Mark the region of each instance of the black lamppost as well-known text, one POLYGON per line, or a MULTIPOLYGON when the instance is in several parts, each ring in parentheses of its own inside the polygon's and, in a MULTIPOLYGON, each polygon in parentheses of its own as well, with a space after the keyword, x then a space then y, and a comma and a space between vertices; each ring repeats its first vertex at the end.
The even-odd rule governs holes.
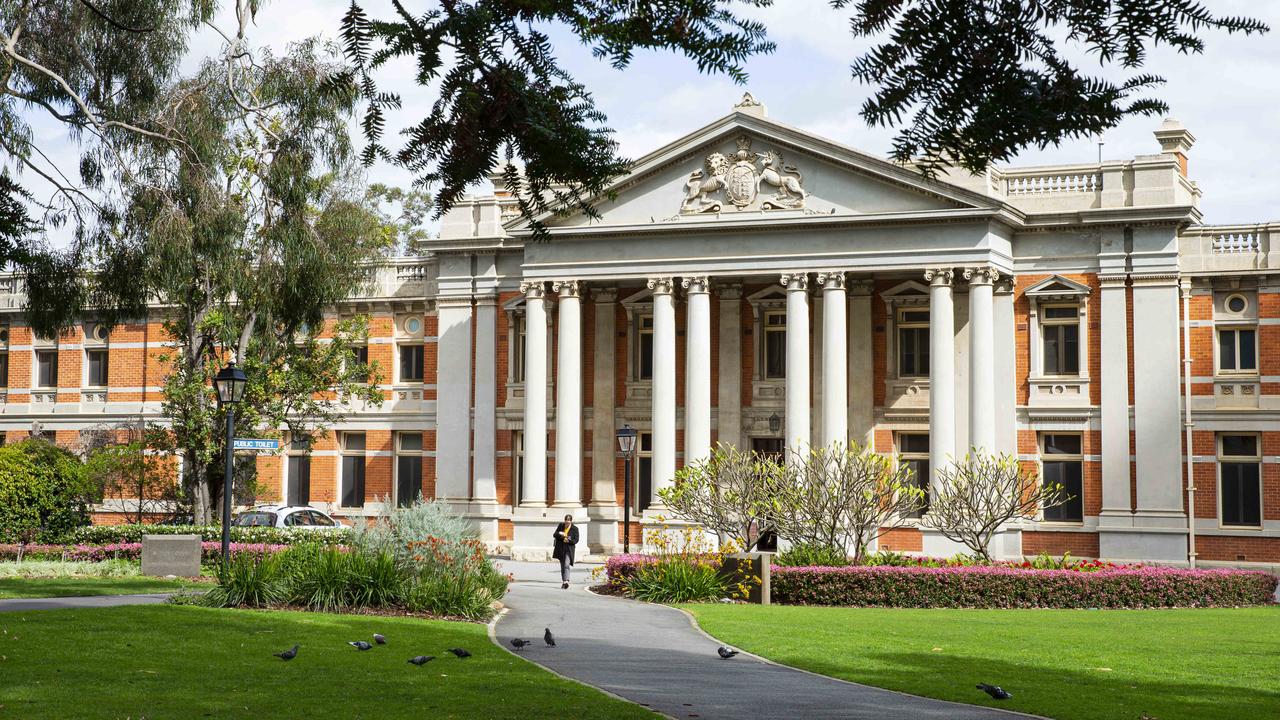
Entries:
POLYGON ((624 458, 624 538, 623 542, 624 548, 624 553, 629 553, 630 517, 632 502, 631 498, 632 476, 632 459, 635 452, 638 432, 627 423, 616 432, 620 451, 624 458))
POLYGON ((222 557, 224 571, 230 564, 230 536, 233 477, 234 408, 243 398, 248 378, 232 361, 222 369, 213 380, 219 407, 226 407, 225 472, 223 494, 222 535, 222 557))

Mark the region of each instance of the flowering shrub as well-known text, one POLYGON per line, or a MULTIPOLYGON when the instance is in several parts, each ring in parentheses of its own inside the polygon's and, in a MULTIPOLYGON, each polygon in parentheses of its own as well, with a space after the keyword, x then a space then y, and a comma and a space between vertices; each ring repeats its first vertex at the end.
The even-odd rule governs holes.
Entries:
MULTIPOLYGON (((1070 570, 1082 572, 1119 568, 1140 568, 1140 564, 1123 565, 1101 560, 1083 560, 1072 558, 1068 551, 1059 559, 1044 552, 1029 561, 985 561, 976 556, 961 554, 946 558, 911 556, 887 550, 882 550, 865 557, 863 565, 872 566, 929 567, 933 568, 948 567, 972 567, 977 566, 1017 568, 1046 570, 1047 569, 1070 570)), ((828 563, 810 563, 811 567, 828 563)), ((782 566, 788 563, 777 562, 782 566)), ((794 566, 799 564, 789 563, 794 566)))
MULTIPOLYGON (((132 560, 137 561, 141 559, 142 542, 127 542, 96 545, 85 544, 71 545, 38 545, 28 544, 23 549, 23 559, 38 560, 61 560, 87 562, 98 562, 114 559, 132 560)), ((233 556, 243 553, 276 553, 287 549, 289 545, 256 543, 232 543, 230 549, 233 556)), ((201 542, 201 552, 203 561, 217 561, 221 555, 221 542, 201 542)), ((0 560, 17 560, 18 545, 0 545, 0 560)))
POLYGON ((877 566, 792 568, 775 566, 772 570, 772 600, 777 603, 807 605, 933 608, 1109 608, 1222 607, 1271 604, 1278 580, 1268 572, 1224 569, 1193 570, 1153 567, 1113 567, 1084 572, 1073 570, 1041 570, 994 566, 952 567, 909 567, 877 566))
POLYGON ((753 585, 760 584, 760 578, 745 570, 744 562, 729 556, 738 548, 735 543, 729 542, 718 548, 713 547, 701 529, 690 526, 675 530, 664 525, 646 530, 646 544, 656 551, 652 554, 634 554, 611 557, 606 563, 607 585, 637 599, 653 602, 683 602, 717 600, 726 597, 748 597, 753 585))
POLYGON ((652 555, 637 553, 610 556, 606 561, 604 567, 606 585, 620 590, 625 587, 627 581, 634 576, 640 565, 656 562, 656 558, 652 555))
MULTIPOLYGON (((121 525, 99 525, 79 528, 72 533, 70 540, 76 544, 140 543, 144 535, 200 535, 202 541, 221 542, 221 526, 125 524, 121 525)), ((230 528, 232 542, 289 545, 301 543, 312 543, 342 545, 351 544, 352 528, 325 529, 321 530, 263 527, 234 527, 230 528)))

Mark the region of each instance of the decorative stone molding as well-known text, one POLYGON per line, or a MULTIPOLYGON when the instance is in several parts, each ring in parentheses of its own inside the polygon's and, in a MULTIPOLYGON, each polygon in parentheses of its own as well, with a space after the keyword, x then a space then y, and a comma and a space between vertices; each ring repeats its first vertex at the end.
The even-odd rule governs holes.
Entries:
POLYGON ((519 288, 521 293, 525 295, 527 299, 542 299, 545 297, 546 287, 544 282, 521 282, 519 288))
POLYGON ((673 293, 674 289, 673 279, 670 277, 656 277, 647 279, 647 287, 654 295, 663 294, 669 295, 673 293))
POLYGON ((705 294, 709 292, 710 284, 708 276, 693 276, 682 278, 681 283, 682 288, 689 294, 705 294))
POLYGON ((92 404, 105 404, 107 401, 107 391, 105 390, 89 390, 81 392, 81 402, 92 404))
POLYGON ((829 271, 819 272, 816 276, 817 283, 825 289, 844 289, 846 285, 846 272, 842 270, 837 271, 829 271))
POLYGON ((33 391, 30 396, 32 404, 54 404, 57 400, 57 391, 33 391))
POLYGON ((716 292, 721 299, 728 300, 738 300, 742 298, 742 285, 738 283, 729 283, 727 284, 718 282, 716 286, 716 292))
POLYGON ((996 283, 1000 277, 999 271, 992 267, 988 266, 984 267, 968 267, 963 269, 963 277, 971 285, 983 285, 996 283))
POLYGON ((580 281, 576 280, 557 280, 552 282, 552 290, 559 295, 560 298, 580 298, 580 281))
POLYGON ((618 294, 616 289, 612 288, 596 288, 591 291, 591 296, 593 301, 598 304, 609 304, 617 302, 618 294))
POLYGON ((851 296, 870 295, 874 289, 874 282, 869 279, 846 279, 845 284, 848 291, 851 296))
POLYGON ((760 108, 764 107, 762 103, 755 99, 753 95, 749 92, 744 92, 741 100, 733 105, 733 109, 738 110, 749 108, 760 108))
POLYGON ((780 277, 780 284, 784 286, 789 291, 808 291, 808 273, 802 272, 796 273, 783 273, 780 277))
POLYGON ((923 278, 927 282, 932 286, 948 286, 952 284, 954 279, 954 270, 951 268, 929 268, 924 271, 923 278))
POLYGON ((780 152, 772 149, 762 153, 752 150, 752 138, 744 135, 736 139, 737 150, 730 158, 719 152, 713 152, 704 158, 704 168, 692 172, 685 184, 685 196, 680 209, 681 214, 719 213, 727 209, 738 210, 770 210, 803 209, 808 193, 802 186, 803 176, 796 166, 786 164, 780 152), (765 186, 772 188, 774 193, 767 197, 761 194, 765 186))
POLYGON ((473 300, 470 296, 441 296, 437 298, 437 306, 441 308, 450 307, 461 307, 470 308, 473 300))

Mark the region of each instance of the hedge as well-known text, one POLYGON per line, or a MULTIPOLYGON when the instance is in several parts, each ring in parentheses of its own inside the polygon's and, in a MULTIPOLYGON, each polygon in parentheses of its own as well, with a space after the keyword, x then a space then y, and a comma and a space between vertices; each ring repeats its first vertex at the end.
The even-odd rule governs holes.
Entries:
MULTIPOLYGON (((99 525, 80 528, 73 532, 70 539, 74 544, 140 543, 144 535, 200 535, 203 541, 220 542, 222 533, 221 526, 125 524, 121 525, 99 525)), ((349 544, 352 534, 350 528, 318 529, 259 527, 234 527, 230 528, 232 542, 289 545, 306 542, 316 542, 329 545, 349 544)))
MULTIPOLYGON (((56 560, 97 562, 112 559, 141 560, 142 543, 113 543, 100 545, 68 545, 28 544, 23 549, 24 559, 37 560, 56 560)), ((231 543, 230 550, 233 557, 241 553, 266 554, 280 552, 290 546, 281 544, 245 543, 231 543)), ((215 561, 221 557, 221 542, 206 541, 201 543, 202 560, 215 561)), ((18 546, 13 544, 0 545, 0 560, 16 560, 18 546)))
POLYGON ((1264 571, 1223 569, 1194 570, 1157 567, 1111 568, 1088 573, 1069 570, 1038 570, 988 566, 935 568, 879 566, 833 567, 774 567, 772 571, 772 601, 783 604, 870 607, 948 608, 1115 608, 1226 607, 1272 604, 1278 577, 1264 571))
POLYGON ((71 530, 89 523, 88 504, 93 491, 79 459, 71 453, 42 440, 28 440, 0 449, 0 542, 38 541, 45 542, 62 540, 71 530))

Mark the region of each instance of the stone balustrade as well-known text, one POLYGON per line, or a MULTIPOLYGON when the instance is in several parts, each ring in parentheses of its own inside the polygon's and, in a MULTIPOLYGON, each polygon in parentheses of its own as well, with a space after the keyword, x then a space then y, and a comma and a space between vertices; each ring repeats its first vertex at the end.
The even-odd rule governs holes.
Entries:
POLYGON ((1180 265, 1185 272, 1237 272, 1243 270, 1280 269, 1280 248, 1273 247, 1273 239, 1280 238, 1280 222, 1243 225, 1205 225, 1189 227, 1182 231, 1179 242, 1180 265))

